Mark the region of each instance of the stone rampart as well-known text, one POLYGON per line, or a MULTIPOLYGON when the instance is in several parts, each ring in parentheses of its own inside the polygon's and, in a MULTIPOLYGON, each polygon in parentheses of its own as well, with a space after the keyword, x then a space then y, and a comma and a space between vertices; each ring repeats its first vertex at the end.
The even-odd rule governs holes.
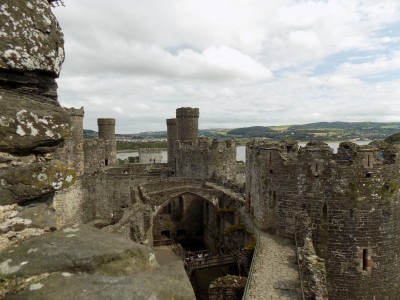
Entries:
POLYGON ((178 177, 185 177, 201 179, 213 179, 222 177, 226 180, 234 180, 236 173, 236 144, 231 140, 213 140, 209 147, 208 138, 201 138, 195 143, 190 142, 186 143, 182 143, 178 142, 175 149, 176 157, 176 168, 175 172, 178 177))
POLYGON ((400 184, 398 174, 400 167, 398 159, 399 149, 388 145, 376 145, 358 146, 349 142, 341 143, 337 155, 333 153, 326 144, 319 142, 308 143, 303 149, 292 143, 269 143, 257 142, 247 144, 247 164, 246 185, 248 190, 247 199, 247 207, 253 213, 255 220, 260 227, 286 237, 293 237, 295 232, 294 223, 296 212, 306 211, 312 220, 313 237, 316 253, 326 260, 329 297, 335 299, 351 299, 376 296, 392 297, 398 292, 397 279, 400 274, 397 267, 400 261, 396 254, 400 227, 400 195, 399 190, 400 184))

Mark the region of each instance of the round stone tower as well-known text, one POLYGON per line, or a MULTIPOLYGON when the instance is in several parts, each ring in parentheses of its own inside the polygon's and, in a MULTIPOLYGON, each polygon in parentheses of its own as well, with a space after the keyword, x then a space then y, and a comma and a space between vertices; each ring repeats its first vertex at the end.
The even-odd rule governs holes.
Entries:
POLYGON ((104 165, 106 166, 110 165, 115 164, 116 160, 116 149, 115 126, 115 119, 111 118, 99 118, 98 120, 99 140, 102 140, 104 143, 104 165))
POLYGON ((198 126, 199 112, 199 108, 183 107, 176 109, 177 130, 178 140, 182 142, 185 141, 189 141, 196 142, 198 138, 198 126))
POLYGON ((175 163, 175 147, 177 139, 177 119, 173 118, 174 119, 168 119, 166 120, 167 126, 167 131, 168 151, 168 164, 170 167, 174 167, 175 163))
POLYGON ((84 109, 82 106, 80 109, 72 108, 65 108, 71 117, 72 135, 71 140, 72 138, 72 159, 74 168, 76 172, 77 176, 83 175, 84 171, 84 163, 83 140, 83 125, 84 109))

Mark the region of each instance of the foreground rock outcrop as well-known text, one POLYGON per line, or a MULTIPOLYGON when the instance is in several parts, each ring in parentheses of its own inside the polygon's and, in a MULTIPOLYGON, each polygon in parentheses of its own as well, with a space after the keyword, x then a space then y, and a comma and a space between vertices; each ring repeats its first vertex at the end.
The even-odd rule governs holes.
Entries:
POLYGON ((0 274, 2 281, 0 288, 3 296, 7 295, 12 299, 71 299, 77 297, 81 299, 195 299, 193 291, 181 262, 159 267, 152 250, 144 246, 86 225, 75 225, 65 227, 51 233, 33 238, 23 242, 14 248, 4 251, 0 253, 0 274))
POLYGON ((8 21, 0 23, 0 105, 1 109, 0 118, 0 205, 20 203, 54 193, 73 184, 76 178, 75 170, 68 168, 64 162, 53 158, 53 152, 62 145, 65 139, 71 135, 70 115, 57 102, 57 85, 55 80, 59 75, 64 56, 64 39, 59 25, 51 10, 47 0, 16 1, 6 0, 0 3, 0 18, 8 21))

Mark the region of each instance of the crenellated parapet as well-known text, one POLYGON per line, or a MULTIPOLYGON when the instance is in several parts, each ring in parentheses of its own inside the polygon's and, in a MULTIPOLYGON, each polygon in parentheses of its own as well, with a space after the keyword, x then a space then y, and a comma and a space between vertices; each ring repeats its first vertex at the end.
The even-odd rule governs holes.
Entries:
POLYGON ((115 126, 116 122, 115 124, 115 119, 111 118, 101 118, 97 119, 97 124, 98 122, 99 129, 103 129, 103 126, 115 126))
POLYGON ((176 109, 176 117, 177 119, 192 118, 199 118, 199 108, 183 107, 176 109))
POLYGON ((65 108, 65 109, 71 117, 82 117, 83 119, 84 115, 84 107, 79 108, 75 108, 71 107, 72 108, 65 108))

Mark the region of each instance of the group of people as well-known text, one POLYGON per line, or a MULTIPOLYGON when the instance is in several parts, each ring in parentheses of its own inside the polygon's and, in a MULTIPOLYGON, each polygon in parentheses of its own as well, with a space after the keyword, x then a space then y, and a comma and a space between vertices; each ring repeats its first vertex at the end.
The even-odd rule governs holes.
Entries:
POLYGON ((199 266, 203 264, 209 264, 210 260, 213 258, 213 254, 210 252, 203 252, 193 253, 190 251, 186 253, 185 262, 186 265, 190 267, 197 266, 195 265, 199 266))

